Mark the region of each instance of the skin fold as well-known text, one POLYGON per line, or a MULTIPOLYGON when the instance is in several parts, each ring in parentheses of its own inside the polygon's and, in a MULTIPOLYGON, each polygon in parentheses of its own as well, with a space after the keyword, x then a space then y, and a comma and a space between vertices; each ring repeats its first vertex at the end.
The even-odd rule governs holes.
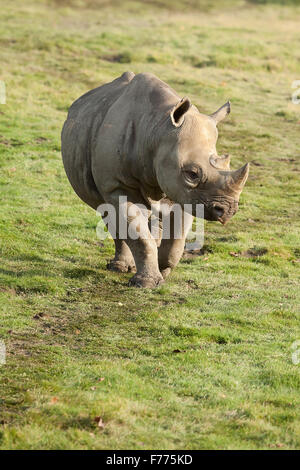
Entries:
MULTIPOLYGON (((135 273, 129 282, 132 286, 153 288, 160 285, 179 261, 183 252, 187 233, 192 223, 197 204, 204 204, 204 219, 219 221, 224 224, 236 213, 240 194, 248 176, 248 164, 235 171, 230 171, 228 156, 217 156, 216 144, 218 135, 217 125, 231 111, 229 102, 209 116, 200 113, 188 98, 180 98, 175 91, 152 74, 137 74, 126 72, 120 77, 85 94, 72 104, 62 130, 62 157, 67 176, 74 190, 83 201, 96 210, 103 203, 110 204, 114 207, 117 215, 114 259, 108 265, 108 269, 123 272, 131 271, 135 273), (158 210, 159 226, 158 234, 154 237, 148 229, 152 203, 172 205, 174 201, 180 205, 190 204, 192 209, 185 217, 180 236, 175 237, 172 233, 168 239, 163 237, 164 231, 161 215, 158 210), (145 210, 138 216, 139 238, 120 239, 118 221, 122 220, 129 225, 137 215, 137 204, 144 204, 145 210), (120 197, 126 196, 126 203, 120 204, 120 197)), ((169 221, 172 227, 174 216, 171 211, 169 221)))

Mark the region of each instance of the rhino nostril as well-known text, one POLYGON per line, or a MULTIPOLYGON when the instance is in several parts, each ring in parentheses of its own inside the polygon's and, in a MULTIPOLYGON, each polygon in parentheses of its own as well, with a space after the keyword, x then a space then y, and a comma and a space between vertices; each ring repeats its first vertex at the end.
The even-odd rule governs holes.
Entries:
POLYGON ((224 214, 224 209, 221 207, 216 205, 216 206, 213 207, 213 210, 215 214, 218 217, 216 218, 221 218, 224 214))

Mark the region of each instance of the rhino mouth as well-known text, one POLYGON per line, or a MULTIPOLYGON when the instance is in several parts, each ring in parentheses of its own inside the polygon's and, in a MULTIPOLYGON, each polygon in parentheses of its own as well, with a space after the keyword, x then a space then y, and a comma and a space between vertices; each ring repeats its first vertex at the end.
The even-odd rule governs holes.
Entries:
POLYGON ((219 201, 208 204, 204 204, 204 218, 209 221, 219 221, 222 225, 226 225, 227 222, 234 216, 238 209, 238 201, 227 201, 221 204, 219 201))

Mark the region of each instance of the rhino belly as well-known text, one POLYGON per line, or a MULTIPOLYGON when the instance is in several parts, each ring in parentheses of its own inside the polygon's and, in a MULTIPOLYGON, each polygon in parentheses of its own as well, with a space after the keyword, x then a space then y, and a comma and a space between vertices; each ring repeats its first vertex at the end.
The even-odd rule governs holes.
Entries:
POLYGON ((81 123, 76 121, 71 118, 66 120, 62 133, 62 154, 63 162, 66 173, 71 185, 78 196, 86 203, 94 209, 96 209, 103 201, 100 193, 95 183, 91 170, 91 162, 90 145, 88 135, 84 135, 82 128, 81 123))

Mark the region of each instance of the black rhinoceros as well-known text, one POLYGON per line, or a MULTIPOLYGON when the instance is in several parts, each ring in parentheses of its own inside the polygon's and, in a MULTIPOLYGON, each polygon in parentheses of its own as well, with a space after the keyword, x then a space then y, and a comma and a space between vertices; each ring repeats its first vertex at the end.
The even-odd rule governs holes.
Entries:
POLYGON ((186 233, 191 225, 197 204, 204 204, 204 219, 225 222, 236 213, 240 194, 248 176, 248 164, 235 171, 229 171, 229 156, 217 156, 216 143, 218 135, 217 124, 231 111, 229 102, 211 115, 201 114, 188 98, 181 99, 172 88, 152 74, 126 72, 115 80, 86 93, 72 104, 62 131, 62 153, 64 166, 72 187, 80 198, 94 209, 103 203, 110 204, 115 208, 116 215, 115 232, 115 257, 108 265, 108 269, 124 272, 137 270, 129 284, 140 287, 154 287, 160 285, 181 258, 184 248, 186 233), (149 228, 149 221, 151 202, 166 199, 182 206, 190 204, 192 209, 185 219, 180 237, 172 235, 162 238, 163 226, 158 237, 153 236, 149 228), (138 216, 138 236, 120 236, 120 219, 129 224, 138 216), (129 209, 136 208, 140 203, 147 207, 147 211, 137 211, 129 214, 129 209))

